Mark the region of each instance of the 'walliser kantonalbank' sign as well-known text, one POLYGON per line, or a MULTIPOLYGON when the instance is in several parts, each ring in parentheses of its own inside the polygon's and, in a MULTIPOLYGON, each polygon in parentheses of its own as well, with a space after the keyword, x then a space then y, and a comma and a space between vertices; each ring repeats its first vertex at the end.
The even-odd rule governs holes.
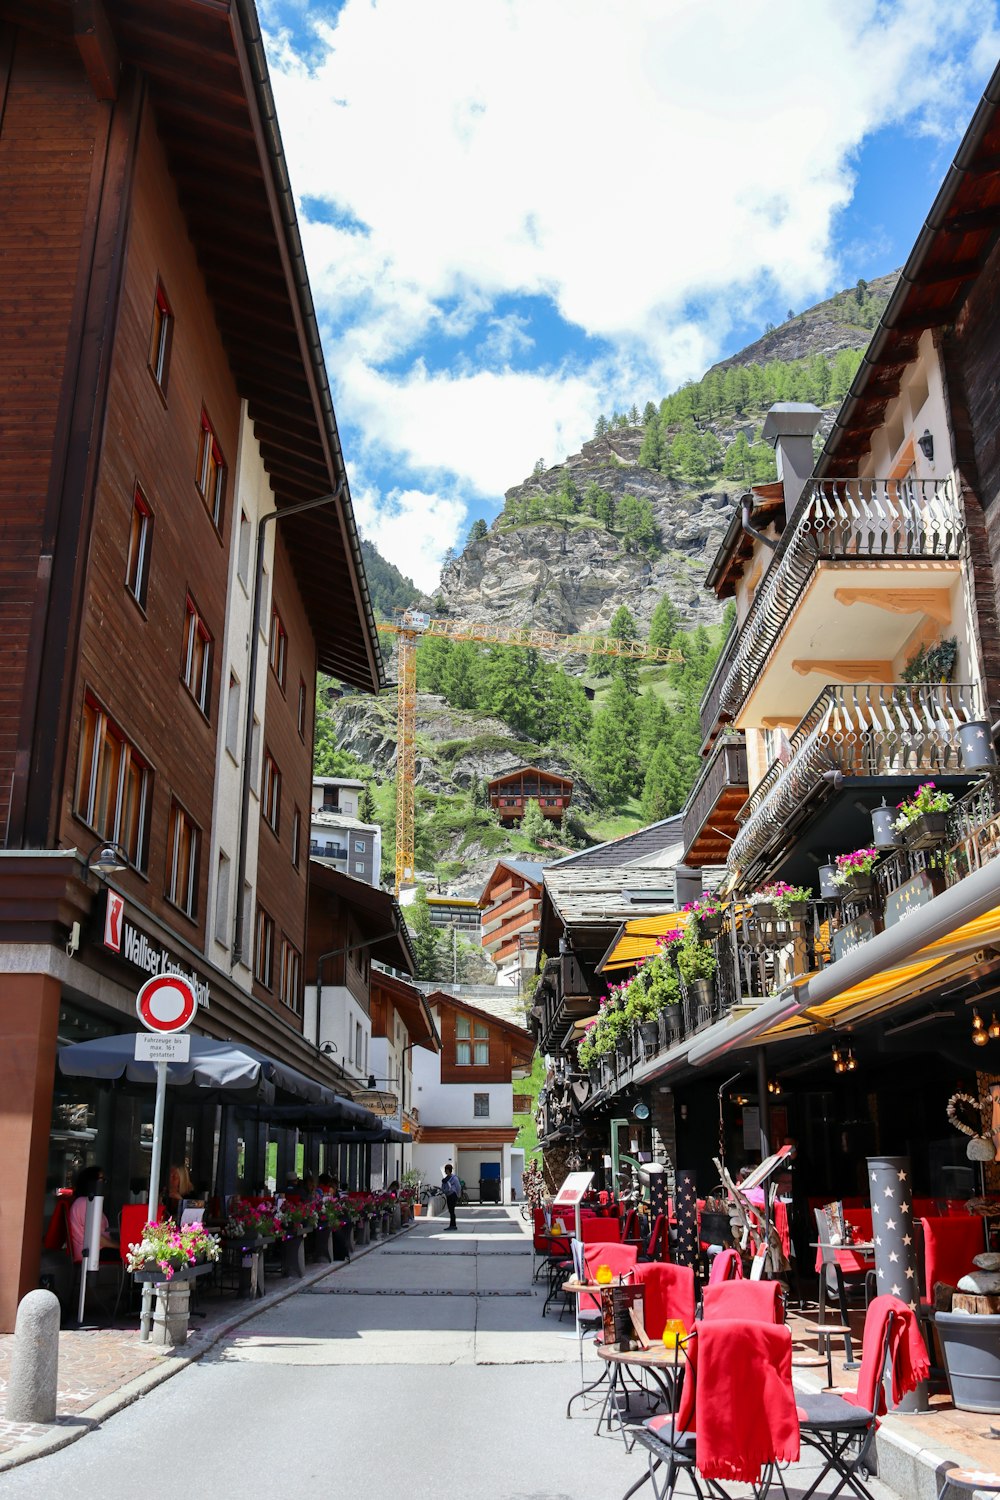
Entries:
POLYGON ((190 963, 178 958, 141 928, 127 912, 125 900, 118 892, 109 889, 106 894, 106 903, 102 946, 148 978, 171 974, 184 978, 192 985, 199 1006, 207 1010, 210 1005, 210 990, 208 984, 190 963))

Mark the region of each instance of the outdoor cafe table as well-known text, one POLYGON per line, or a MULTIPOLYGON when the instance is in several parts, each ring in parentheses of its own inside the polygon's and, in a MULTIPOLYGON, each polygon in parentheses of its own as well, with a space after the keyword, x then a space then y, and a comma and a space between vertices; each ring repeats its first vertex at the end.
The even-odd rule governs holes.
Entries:
MULTIPOLYGON (((673 1363, 674 1351, 660 1343, 654 1344, 649 1351, 639 1350, 621 1354, 598 1341, 595 1346, 598 1354, 605 1362, 598 1379, 584 1385, 569 1398, 566 1413, 568 1419, 571 1415, 571 1409, 576 1400, 604 1385, 608 1385, 597 1424, 597 1432, 608 1411, 608 1424, 610 1429, 610 1413, 615 1392, 622 1381, 621 1367, 632 1365, 648 1369, 669 1404, 671 1400, 670 1390, 663 1383, 658 1372, 673 1363)), ((587 1294, 598 1295, 614 1283, 602 1283, 571 1278, 562 1284, 562 1291, 577 1296, 587 1294)))
POLYGON ((674 1374, 681 1356, 676 1348, 656 1342, 649 1349, 619 1350, 598 1342, 596 1352, 605 1363, 605 1373, 610 1372, 610 1379, 595 1431, 599 1432, 602 1421, 606 1419, 609 1432, 614 1414, 627 1449, 631 1447, 617 1404, 617 1392, 624 1389, 624 1375, 638 1369, 647 1372, 657 1386, 667 1409, 672 1411, 675 1406, 675 1385, 674 1374))

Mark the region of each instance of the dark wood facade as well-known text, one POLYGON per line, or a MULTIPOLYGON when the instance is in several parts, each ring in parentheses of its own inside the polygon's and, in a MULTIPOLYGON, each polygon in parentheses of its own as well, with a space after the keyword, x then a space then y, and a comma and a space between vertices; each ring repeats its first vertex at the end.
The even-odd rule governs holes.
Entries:
POLYGON ((529 1066, 534 1052, 534 1041, 527 1031, 442 991, 433 991, 427 997, 428 1005, 438 1010, 440 1018, 441 1056, 441 1084, 463 1083, 468 1084, 510 1083, 514 1068, 529 1066), (460 1064, 456 1061, 459 1015, 469 1021, 472 1041, 476 1040, 474 1028, 479 1025, 489 1049, 489 1061, 486 1065, 460 1064))
POLYGON ((560 820, 572 801, 573 780, 527 765, 494 778, 487 783, 490 807, 496 812, 503 823, 520 821, 524 814, 529 800, 536 800, 544 817, 554 821, 560 820))
POLYGON ((60 1010, 70 1000, 105 1030, 134 1028, 135 973, 102 943, 103 890, 85 860, 108 831, 83 794, 81 745, 99 717, 140 768, 142 838, 130 868, 111 879, 141 927, 200 977, 213 1004, 198 1020, 206 1033, 242 1039, 329 1083, 334 1071, 302 1035, 301 1004, 281 1002, 277 973, 283 939, 299 954, 298 998, 305 978, 308 848, 315 673, 318 665, 369 691, 382 683, 381 665, 336 427, 252 0, 206 5, 197 0, 106 0, 89 30, 71 0, 0 0, 0 390, 4 414, 0 461, 0 828, 0 968, 6 972, 0 1074, 10 1128, 0 1176, 0 1260, 21 1270, 0 1285, 0 1329, 10 1329, 18 1296, 35 1283, 60 1010), (235 482, 248 415, 274 510, 323 499, 324 505, 271 528, 274 553, 257 676, 267 687, 261 745, 282 773, 280 815, 273 830, 252 797, 249 817, 260 820, 258 856, 247 877, 275 925, 271 983, 246 988, 208 958, 217 765, 223 740, 229 579, 240 508, 235 482), (149 515, 144 587, 135 588, 133 514, 137 491, 149 515), (269 668, 267 640, 272 599, 287 633, 283 684, 269 668), (177 882, 177 815, 197 850, 191 879, 177 882), (152 358, 154 325, 167 305, 171 317, 167 365, 152 358), (36 971, 14 975, 25 941, 48 947, 36 971), (68 968, 64 951, 76 922, 80 944, 68 968), (201 669, 192 671, 192 621, 196 631, 201 669), (294 811, 300 811, 298 859, 293 848, 294 811))

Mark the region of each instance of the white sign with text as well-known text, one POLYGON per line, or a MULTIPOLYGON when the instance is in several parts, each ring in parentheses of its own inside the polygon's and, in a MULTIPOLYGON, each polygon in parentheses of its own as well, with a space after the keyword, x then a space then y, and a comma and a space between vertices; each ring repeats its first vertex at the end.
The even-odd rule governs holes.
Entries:
POLYGON ((140 1061, 167 1062, 188 1062, 190 1058, 190 1035, 185 1033, 178 1034, 137 1033, 135 1037, 135 1060, 140 1061))

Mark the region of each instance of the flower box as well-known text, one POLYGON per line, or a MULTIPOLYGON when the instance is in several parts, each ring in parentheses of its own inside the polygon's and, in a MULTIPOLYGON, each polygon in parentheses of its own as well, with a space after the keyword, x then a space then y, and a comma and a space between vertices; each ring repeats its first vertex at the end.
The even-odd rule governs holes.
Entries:
POLYGON ((209 1273, 213 1270, 213 1262, 201 1262, 194 1265, 181 1266, 174 1269, 172 1277, 168 1280, 163 1270, 158 1266, 132 1271, 133 1280, 138 1283, 151 1283, 157 1286, 162 1285, 169 1286, 176 1282, 183 1282, 192 1280, 209 1273))
POLYGON ((913 849, 926 849, 938 846, 946 839, 948 812, 930 812, 922 814, 902 830, 902 836, 907 847, 913 849))
POLYGON ((848 875, 839 886, 840 899, 848 901, 871 897, 873 886, 872 876, 870 872, 856 872, 848 875))
POLYGON ((711 939, 717 937, 721 934, 723 917, 721 912, 707 912, 698 915, 698 922, 699 932, 702 939, 711 939))

